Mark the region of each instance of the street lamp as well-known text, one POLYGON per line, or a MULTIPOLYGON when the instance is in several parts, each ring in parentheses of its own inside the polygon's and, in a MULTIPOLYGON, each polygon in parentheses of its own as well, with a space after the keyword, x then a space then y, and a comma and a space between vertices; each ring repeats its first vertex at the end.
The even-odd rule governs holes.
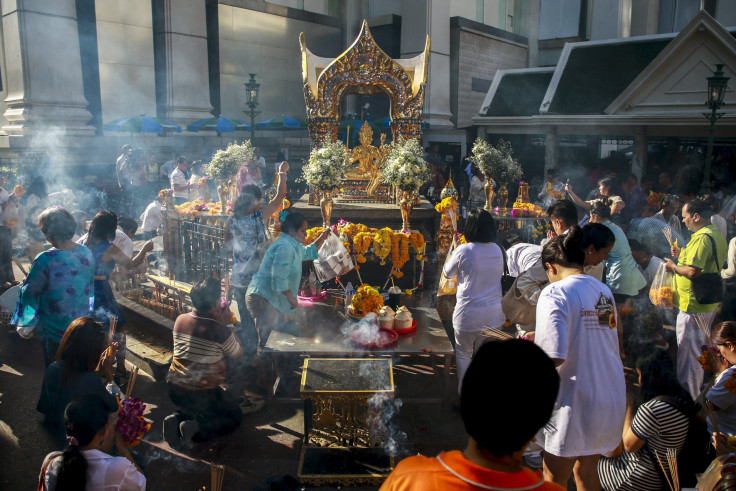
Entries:
POLYGON ((700 191, 701 195, 709 194, 711 191, 710 181, 711 165, 715 125, 717 120, 722 117, 725 113, 716 111, 725 104, 724 98, 727 88, 729 77, 725 77, 722 69, 724 64, 716 64, 716 70, 712 77, 708 77, 708 95, 705 105, 710 106, 711 112, 702 114, 710 121, 709 137, 705 162, 704 177, 700 191))
POLYGON ((256 74, 251 73, 249 81, 244 84, 246 92, 246 104, 250 109, 250 111, 243 111, 247 114, 250 113, 251 133, 251 142, 254 142, 255 121, 255 117, 262 113, 259 111, 255 111, 255 109, 259 104, 258 100, 260 84, 256 82, 255 78, 256 74))

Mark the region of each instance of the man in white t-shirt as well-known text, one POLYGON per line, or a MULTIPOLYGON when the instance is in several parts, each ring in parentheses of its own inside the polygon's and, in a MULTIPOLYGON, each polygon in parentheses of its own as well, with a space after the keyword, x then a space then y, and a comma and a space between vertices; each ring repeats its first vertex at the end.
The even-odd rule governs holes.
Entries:
POLYGON ((186 176, 186 172, 188 165, 188 159, 184 156, 179 156, 176 160, 177 165, 171 175, 170 180, 171 186, 173 190, 173 195, 175 204, 180 205, 189 200, 189 189, 193 186, 189 182, 186 176))
POLYGON ((541 246, 534 244, 523 242, 521 238, 515 234, 510 234, 503 240, 503 245, 506 252, 509 275, 517 278, 522 272, 526 271, 538 261, 541 255, 541 246))
POLYGON ((647 281, 645 292, 649 289, 660 265, 665 263, 664 261, 658 257, 651 255, 640 242, 634 239, 629 239, 629 243, 633 257, 647 281))

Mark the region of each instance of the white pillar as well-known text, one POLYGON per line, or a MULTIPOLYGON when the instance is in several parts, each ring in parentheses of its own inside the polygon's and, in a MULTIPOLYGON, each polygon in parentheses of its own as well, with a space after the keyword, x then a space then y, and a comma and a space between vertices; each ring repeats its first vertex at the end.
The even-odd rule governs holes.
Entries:
POLYGON ((5 51, 7 90, 5 118, 10 122, 2 129, 11 135, 28 135, 48 132, 51 128, 69 135, 93 135, 96 129, 86 124, 92 117, 87 110, 88 102, 84 96, 78 32, 74 0, 58 0, 42 2, 27 0, 16 0, 12 2, 2 2, 3 39, 5 51))
POLYGON ((545 134, 545 162, 544 169, 545 177, 546 179, 546 174, 549 169, 558 168, 559 154, 559 140, 557 134, 553 132, 549 132, 545 134))
POLYGON ((156 69, 165 69, 165 89, 163 117, 183 126, 200 119, 211 117, 212 108, 210 104, 205 1, 175 0, 156 0, 157 8, 161 9, 161 24, 154 26, 154 41, 166 61, 156 69))
POLYGON ((635 132, 633 144, 632 165, 632 173, 636 175, 640 183, 641 180, 646 171, 646 166, 648 154, 648 138, 646 132, 646 127, 637 127, 635 132))
POLYGON ((445 128, 450 128, 454 126, 451 120, 450 97, 450 2, 443 0, 403 0, 402 8, 401 57, 408 58, 420 54, 424 49, 427 33, 431 38, 428 77, 425 95, 423 120, 430 123, 432 129, 445 128))

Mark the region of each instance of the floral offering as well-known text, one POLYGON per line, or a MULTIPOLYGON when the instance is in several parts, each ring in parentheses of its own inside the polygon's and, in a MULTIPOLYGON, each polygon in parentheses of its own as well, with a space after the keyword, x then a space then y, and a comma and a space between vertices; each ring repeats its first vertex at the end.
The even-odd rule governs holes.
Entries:
POLYGON ((674 289, 671 287, 662 287, 660 288, 651 288, 649 294, 651 302, 656 306, 662 308, 668 309, 672 309, 674 305, 674 289))
POLYGON ((517 181, 522 177, 523 172, 520 165, 512 156, 512 148, 510 143, 501 139, 496 147, 478 138, 473 145, 472 152, 470 159, 475 162, 479 169, 487 178, 491 178, 502 183, 517 181))
POLYGON ((457 201, 452 197, 448 196, 436 205, 435 206, 436 211, 440 213, 447 214, 451 212, 457 215, 457 211, 458 207, 457 201))
POLYGON ((173 189, 162 189, 158 194, 157 199, 162 199, 173 196, 173 189))
POLYGON ((248 164, 254 157, 254 149, 249 140, 241 144, 233 143, 229 144, 226 150, 218 150, 206 168, 207 175, 218 180, 228 180, 237 173, 240 168, 248 164))
POLYGON ((366 284, 362 284, 356 291, 352 298, 351 304, 356 317, 364 317, 367 313, 372 312, 377 313, 383 305, 384 300, 378 289, 366 284))
POLYGON ((120 408, 118 414, 117 429, 121 434, 127 446, 132 447, 138 445, 143 436, 150 430, 151 424, 146 421, 143 415, 146 406, 139 398, 127 398, 120 403, 120 408))
POLYGON ((342 142, 325 142, 322 147, 316 148, 311 151, 308 162, 303 169, 303 179, 310 185, 322 190, 331 190, 340 186, 341 181, 344 177, 347 165, 347 150, 342 142))
POLYGON ((418 139, 402 140, 393 145, 384 164, 381 169, 383 182, 397 187, 403 191, 415 191, 423 185, 432 175, 424 158, 424 153, 418 139))

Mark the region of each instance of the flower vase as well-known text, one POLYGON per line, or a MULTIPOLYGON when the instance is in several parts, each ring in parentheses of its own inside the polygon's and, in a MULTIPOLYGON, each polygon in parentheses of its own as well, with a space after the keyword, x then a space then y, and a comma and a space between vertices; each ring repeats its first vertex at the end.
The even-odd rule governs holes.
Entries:
POLYGON ((507 188, 507 183, 501 183, 498 193, 498 203, 500 210, 502 216, 506 216, 508 212, 507 205, 509 196, 507 188))
POLYGON ((227 198, 229 191, 229 180, 225 179, 221 179, 218 187, 217 188, 217 192, 220 204, 220 214, 226 214, 226 210, 227 198))
POLYGON ((484 209, 490 213, 493 213, 492 203, 494 195, 494 191, 492 183, 492 179, 490 177, 486 177, 486 182, 484 186, 484 191, 486 198, 486 203, 484 209))
POLYGON ((320 201, 320 206, 323 219, 323 227, 327 228, 330 226, 331 216, 333 208, 332 191, 330 190, 320 190, 323 196, 320 201))
POLYGON ((400 204, 402 219, 402 231, 407 231, 411 230, 410 221, 410 216, 412 212, 414 205, 414 198, 411 191, 402 191, 402 197, 399 204, 400 204))

